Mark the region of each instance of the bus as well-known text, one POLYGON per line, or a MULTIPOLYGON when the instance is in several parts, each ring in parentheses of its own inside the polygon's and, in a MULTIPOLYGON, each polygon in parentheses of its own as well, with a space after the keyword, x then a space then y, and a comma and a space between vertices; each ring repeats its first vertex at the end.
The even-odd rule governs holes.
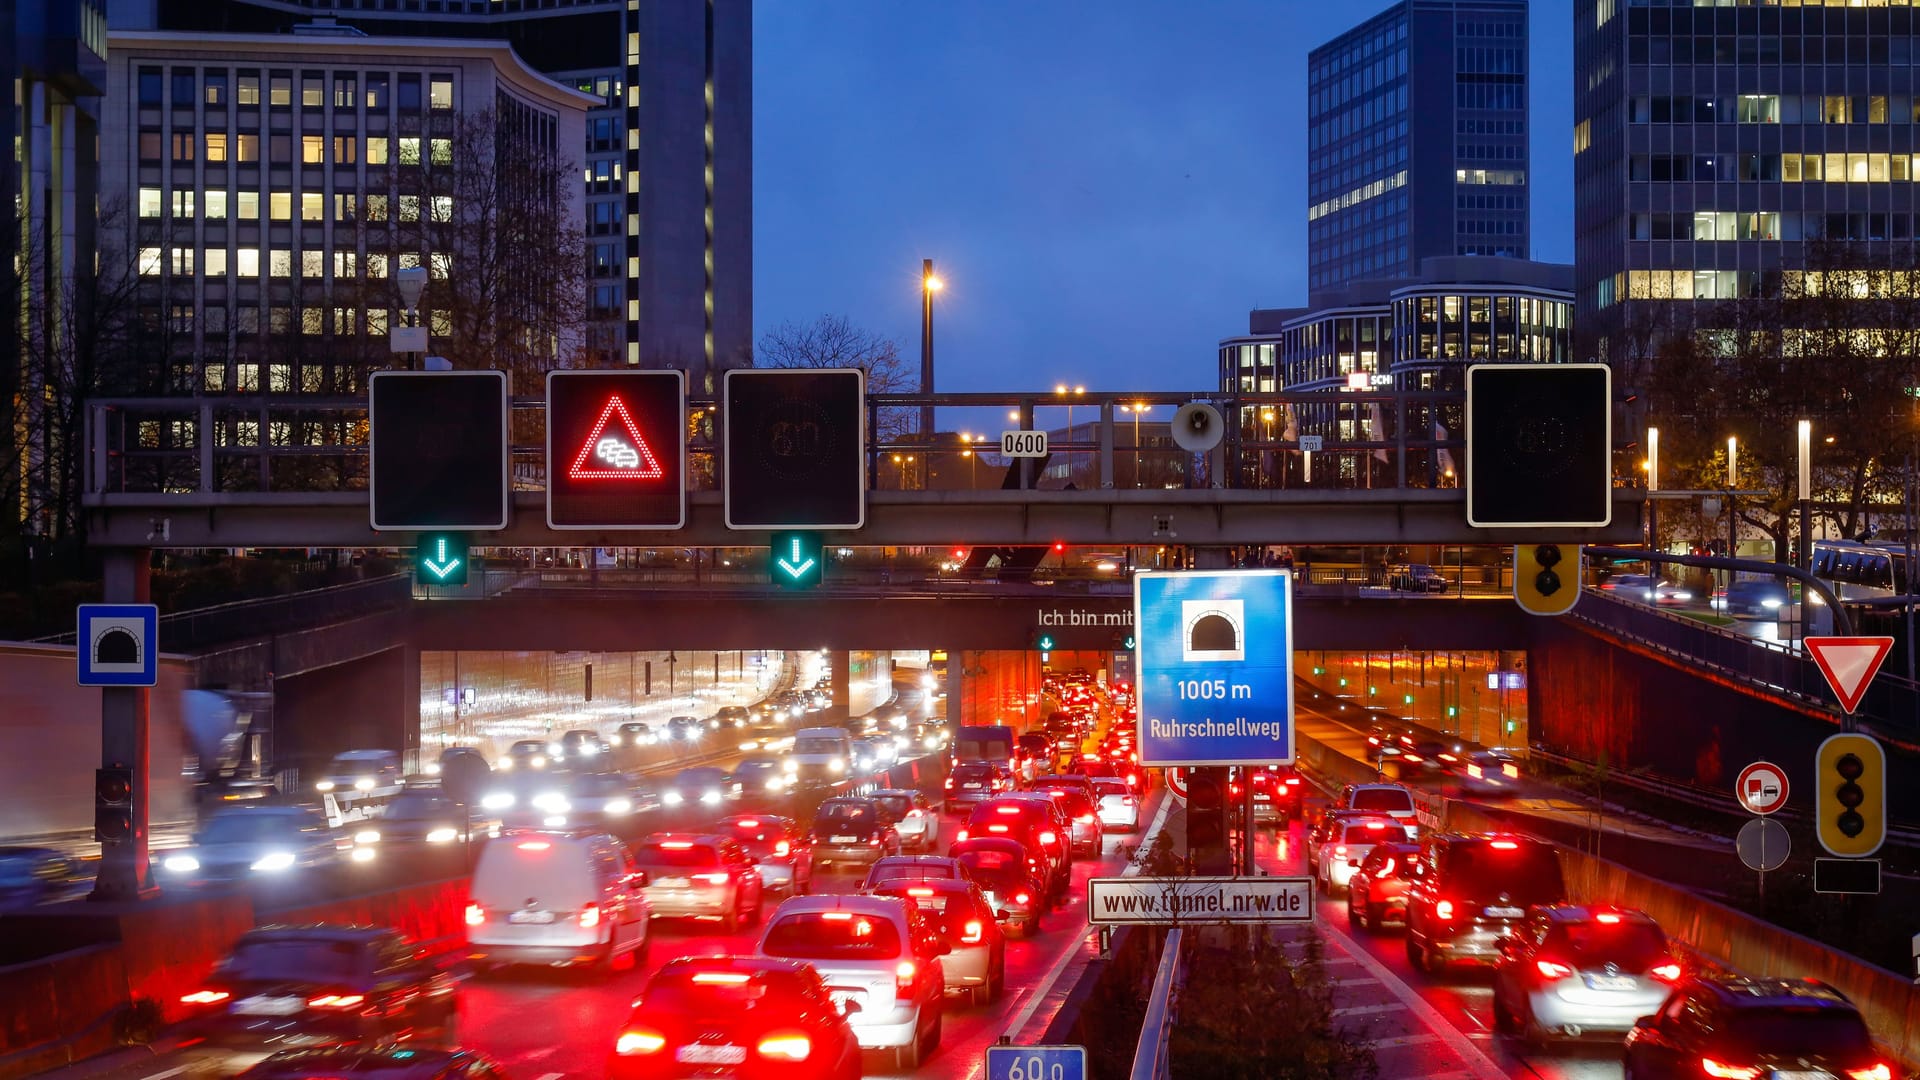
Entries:
POLYGON ((1874 599, 1906 594, 1909 584, 1905 544, 1876 544, 1837 540, 1819 540, 1814 543, 1811 572, 1830 586, 1842 601, 1874 599))

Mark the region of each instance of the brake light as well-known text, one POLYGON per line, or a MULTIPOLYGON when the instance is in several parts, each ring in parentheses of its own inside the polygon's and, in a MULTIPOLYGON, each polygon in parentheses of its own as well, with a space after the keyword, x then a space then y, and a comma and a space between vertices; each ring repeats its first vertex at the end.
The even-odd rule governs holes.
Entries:
POLYGON ((1847 1070, 1847 1076, 1852 1080, 1891 1080, 1892 1075, 1890 1067, 1885 1063, 1877 1063, 1867 1068, 1847 1070))
POLYGON ((1375 831, 1385 830, 1386 823, 1379 821, 1367 821, 1364 825, 1368 830, 1375 831))
POLYGON ((524 851, 545 851, 551 849, 551 844, 546 841, 524 841, 517 844, 516 849, 524 851))
POLYGON ((1434 906, 1434 916, 1443 921, 1450 921, 1454 916, 1454 906, 1451 900, 1437 900, 1434 906))
POLYGON ((1095 818, 1093 814, 1083 814, 1076 817, 1074 820, 1079 823, 1086 824, 1094 822, 1095 818))
POLYGON ((900 961, 895 970, 897 992, 902 993, 910 992, 917 978, 917 966, 914 961, 900 961))
POLYGON ((1542 959, 1536 961, 1536 968, 1542 977, 1551 980, 1557 980, 1566 978, 1574 974, 1571 966, 1550 960, 1542 959))
POLYGON ((943 784, 946 789, 952 789, 954 785, 954 781, 952 777, 948 777, 943 784))
POLYGON ((908 887, 907 894, 912 897, 932 897, 935 891, 929 887, 908 887))
POLYGON ((231 997, 230 992, 208 989, 204 989, 185 995, 180 998, 181 1003, 199 1005, 215 1004, 231 997))
POLYGON ((363 994, 349 994, 343 995, 327 994, 308 999, 307 1004, 309 1008, 324 1009, 346 1009, 361 1005, 366 1000, 363 994))
POLYGON ((1020 807, 1003 805, 996 808, 996 812, 1003 815, 1018 815, 1021 811, 1020 807))
POLYGON ((723 872, 696 874, 692 876, 694 880, 714 885, 726 885, 730 879, 730 874, 723 872))
POLYGON ((806 1060, 811 1051, 811 1042, 807 1036, 797 1033, 783 1033, 765 1037, 756 1045, 760 1056, 797 1062, 806 1060))
POLYGON ((664 841, 660 843, 660 847, 667 850, 688 850, 692 848, 693 844, 689 841, 664 841))
POLYGON ((877 833, 869 839, 869 846, 873 846, 877 847, 881 845, 882 841, 882 837, 877 833))
POLYGON ((774 857, 784 857, 789 855, 791 851, 791 845, 787 840, 782 840, 775 843, 773 850, 774 857))
POLYGON ((981 920, 969 920, 964 924, 961 939, 963 944, 977 944, 983 940, 984 928, 981 920))
POLYGON ((1038 838, 1040 843, 1044 845, 1052 845, 1058 843, 1058 838, 1056 834, 1050 830, 1041 832, 1038 838))
POLYGON ((1649 975, 1660 981, 1670 983, 1678 981, 1683 972, 1682 966, 1677 962, 1669 960, 1649 968, 1649 975))
POLYGON ((1029 903, 1031 899, 1030 895, 1024 891, 1015 894, 1015 902, 1023 905, 1029 903))
POLYGON ((1138 776, 1134 774, 1130 774, 1126 777, 1126 781, 1129 787, 1133 787, 1138 786, 1138 776))
POLYGON ((663 1048, 666 1042, 664 1036, 656 1032, 644 1030, 635 1030, 621 1033, 616 1042, 616 1054, 627 1056, 650 1054, 657 1052, 663 1048))
POLYGON ((1344 856, 1348 853, 1348 849, 1346 845, 1342 844, 1336 846, 1333 853, 1337 856, 1344 856))
POLYGON ((965 829, 961 829, 956 836, 956 842, 963 842, 968 839, 968 831, 965 829))
POLYGON ((849 921, 853 918, 852 913, 841 911, 829 911, 821 913, 820 918, 824 921, 849 921))
POLYGON ((1618 914, 1610 912, 1597 913, 1595 918, 1598 923, 1611 925, 1620 923, 1621 918, 1618 914))
POLYGON ((732 986, 743 985, 749 981, 751 977, 748 973, 734 972, 698 972, 693 975, 692 981, 697 985, 725 985, 732 986))
POLYGON ((1137 806, 1137 801, 1132 795, 1127 795, 1123 797, 1122 805, 1128 807, 1137 806))
POLYGON ((1406 753, 1402 755, 1404 760, 1416 763, 1421 763, 1425 760, 1417 755, 1410 753, 1406 753))
POLYGON ((1289 777, 1285 780, 1285 784, 1289 786, 1297 786, 1300 782, 1299 777, 1289 777))
POLYGON ((1723 1080, 1757 1080, 1762 1070, 1756 1067, 1727 1065, 1710 1058, 1701 1058, 1701 1066, 1705 1075, 1723 1080))
POLYGON ((1495 840, 1490 842, 1490 847, 1497 850, 1517 850, 1519 845, 1514 841, 1508 840, 1495 840))
POLYGON ((597 902, 590 902, 581 909, 578 915, 579 925, 583 928, 590 928, 597 927, 601 920, 601 909, 597 902))
MULTIPOLYGON (((994 833, 1003 834, 1009 832, 1009 826, 1002 824, 993 824, 988 827, 988 831, 994 833)), ((961 837, 964 839, 964 832, 961 837)))
POLYGON ((467 926, 479 926, 485 923, 485 911, 481 905, 470 903, 466 906, 465 919, 467 926))

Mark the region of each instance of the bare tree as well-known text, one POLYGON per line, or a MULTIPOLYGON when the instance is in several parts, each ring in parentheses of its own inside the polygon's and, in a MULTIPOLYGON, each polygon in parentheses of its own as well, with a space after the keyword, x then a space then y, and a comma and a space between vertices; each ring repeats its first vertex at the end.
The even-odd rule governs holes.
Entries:
MULTIPOLYGON (((761 337, 755 361, 757 366, 772 368, 857 368, 865 373, 867 393, 909 393, 918 389, 918 371, 909 372, 895 341, 853 325, 845 316, 826 314, 806 324, 786 322, 761 337)), ((883 441, 892 441, 910 430, 913 410, 897 408, 875 409, 876 436, 883 441)))

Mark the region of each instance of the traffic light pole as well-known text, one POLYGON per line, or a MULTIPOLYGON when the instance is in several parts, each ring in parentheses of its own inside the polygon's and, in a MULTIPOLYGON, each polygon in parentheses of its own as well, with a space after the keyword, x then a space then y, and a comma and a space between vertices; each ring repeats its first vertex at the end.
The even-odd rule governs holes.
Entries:
POLYGON ((1240 770, 1242 778, 1240 815, 1242 823, 1241 863, 1239 871, 1242 876, 1251 877, 1256 874, 1255 855, 1256 831, 1254 813, 1254 786, 1250 767, 1244 765, 1240 770))
MULTIPOLYGON (((151 898, 160 891, 153 882, 149 861, 151 748, 151 689, 147 687, 102 686, 102 766, 132 769, 130 833, 124 841, 104 841, 91 900, 121 902, 151 898)), ((104 599, 111 603, 150 603, 150 552, 145 549, 108 549, 104 559, 104 599)), ((76 648, 87 648, 86 642, 76 641, 76 648)))

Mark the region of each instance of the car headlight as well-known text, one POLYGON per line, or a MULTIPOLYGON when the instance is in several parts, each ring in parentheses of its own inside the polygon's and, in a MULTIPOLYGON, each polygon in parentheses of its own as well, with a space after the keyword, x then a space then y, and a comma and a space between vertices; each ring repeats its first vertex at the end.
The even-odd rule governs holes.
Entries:
MULTIPOLYGON (((545 754, 536 754, 527 759, 527 767, 534 769, 543 769, 547 767, 547 759, 545 754)), ((560 761, 560 754, 554 754, 553 760, 560 761)))
POLYGON ((846 767, 846 763, 844 759, 838 758, 834 758, 829 763, 830 771, 837 773, 845 772, 846 767))
POLYGON ((350 857, 353 862, 371 862, 376 856, 376 849, 369 847, 357 847, 352 850, 350 857))
POLYGON ((798 763, 794 760, 790 758, 783 761, 783 766, 785 772, 792 773, 797 773, 798 769, 798 763))
POLYGON ((565 826, 567 822, 566 816, 559 814, 547 815, 543 820, 543 825, 547 827, 556 828, 565 826))
POLYGON ((782 777, 769 777, 765 782, 765 786, 766 790, 776 792, 782 790, 786 784, 786 780, 782 777))
POLYGON ((501 771, 510 771, 514 766, 514 760, 510 757, 498 759, 495 767, 501 771))
POLYGON ((379 831, 372 829, 366 829, 355 832, 353 839, 356 844, 374 844, 380 842, 381 836, 379 831))
POLYGON ((623 736, 616 734, 610 738, 610 747, 617 748, 623 745, 623 736))
POLYGON ((662 793, 662 801, 664 805, 671 806, 676 806, 681 805, 684 801, 684 796, 679 792, 674 790, 670 790, 662 793))
POLYGON ((1689 600, 1693 597, 1690 591, 1676 591, 1672 593, 1673 598, 1677 600, 1689 600))
POLYGON ((722 800, 722 794, 717 790, 709 790, 701 795, 700 800, 703 805, 718 805, 722 800))
POLYGON ((267 854, 254 861, 251 865, 251 870, 265 872, 277 872, 287 870, 294 866, 296 860, 293 853, 281 851, 267 854))
POLYGON ((316 783, 316 790, 323 792, 330 792, 334 790, 336 785, 333 780, 322 780, 316 783))
POLYGON ((426 775, 433 776, 441 775, 442 767, 438 762, 431 762, 426 764, 424 770, 426 775))
POLYGON ((425 837, 426 841, 430 843, 446 843, 455 840, 458 835, 457 829, 446 827, 430 830, 425 837))
POLYGON ((622 815, 630 813, 633 809, 632 802, 625 798, 615 798, 607 801, 604 807, 604 812, 611 815, 622 815))
POLYGON ((534 809, 547 813, 554 814, 564 813, 570 810, 570 804, 565 797, 557 793, 543 793, 533 797, 531 804, 534 809))
POLYGON ((162 864, 167 871, 178 873, 188 873, 196 871, 201 867, 197 858, 188 854, 174 854, 164 857, 162 864))
POLYGON ((375 785, 374 779, 370 777, 362 777, 355 781, 354 786, 357 790, 364 791, 372 790, 375 785))
POLYGON ((1770 609, 1777 609, 1782 606, 1782 601, 1772 598, 1764 598, 1760 603, 1763 608, 1770 609))
POLYGON ((493 810, 508 809, 515 805, 516 799, 515 795, 509 792, 494 792, 484 795, 480 803, 484 809, 493 810))

